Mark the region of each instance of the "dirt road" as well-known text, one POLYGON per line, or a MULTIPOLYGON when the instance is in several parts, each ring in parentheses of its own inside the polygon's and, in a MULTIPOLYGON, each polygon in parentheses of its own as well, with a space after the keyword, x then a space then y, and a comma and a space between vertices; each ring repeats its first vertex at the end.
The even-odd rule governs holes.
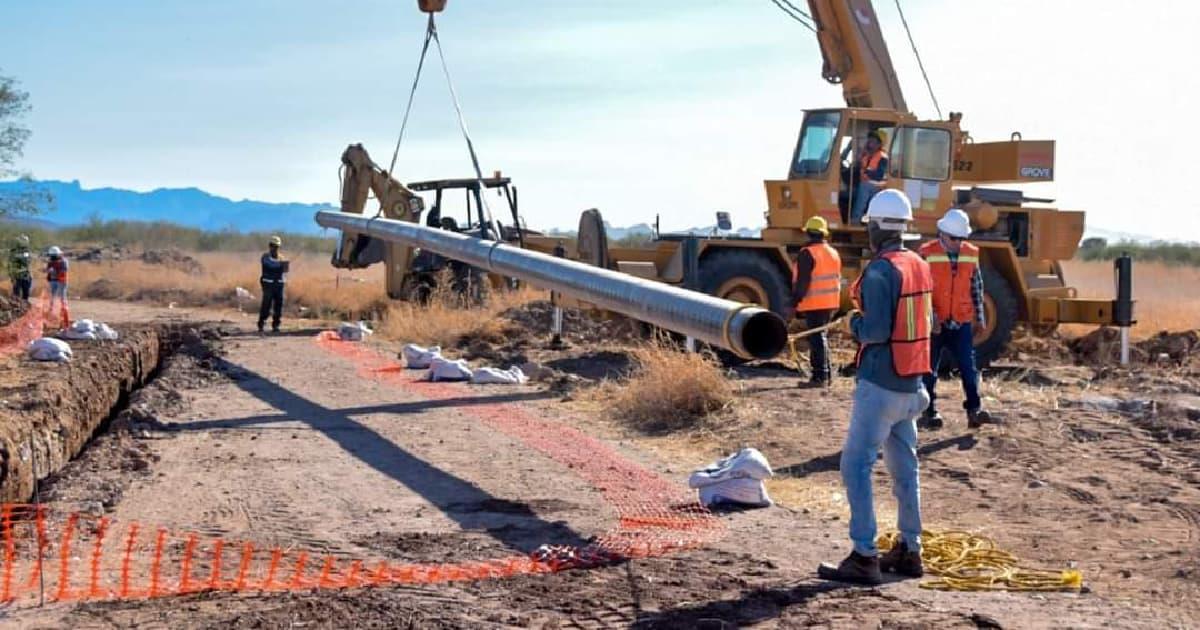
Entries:
MULTIPOLYGON (((92 448, 73 466, 123 486, 109 516, 205 534, 299 547, 344 558, 374 557, 439 562, 481 559, 532 551, 543 543, 578 544, 612 527, 615 515, 598 491, 566 467, 482 423, 473 408, 498 406, 602 432, 601 421, 557 404, 557 396, 533 387, 456 387, 451 397, 436 397, 363 376, 354 364, 314 343, 315 329, 260 338, 239 321, 225 326, 238 331, 219 342, 223 354, 208 365, 178 361, 158 377, 177 395, 148 399, 163 427, 139 442, 140 474, 126 474, 87 462, 90 457, 108 457, 103 448, 92 448)), ((144 601, 54 605, 43 610, 13 610, 7 620, 27 626, 244 627, 739 627, 1143 627, 1186 626, 1187 611, 1164 609, 1105 594, 960 594, 925 591, 909 580, 874 588, 845 588, 815 580, 815 563, 840 558, 846 551, 844 520, 821 511, 775 508, 721 516, 728 533, 708 548, 596 569, 451 585, 242 596, 209 594, 144 601)), ((109 322, 161 317, 164 312, 90 301, 76 309, 109 322)), ((613 443, 619 453, 682 486, 687 472, 627 443, 613 443)), ((97 491, 94 477, 66 473, 54 491, 77 505, 97 491)), ((955 504, 947 486, 935 483, 928 496, 955 504)), ((1109 553, 1122 539, 1097 540, 1101 553, 1109 553)), ((172 317, 211 318, 211 314, 172 313, 172 317)), ((935 461, 926 477, 942 475, 935 461)))

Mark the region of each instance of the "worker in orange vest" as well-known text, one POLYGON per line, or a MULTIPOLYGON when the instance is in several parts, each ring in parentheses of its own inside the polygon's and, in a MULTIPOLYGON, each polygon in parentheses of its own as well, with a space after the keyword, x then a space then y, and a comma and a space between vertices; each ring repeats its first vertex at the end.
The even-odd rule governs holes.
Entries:
POLYGON ((859 159, 857 183, 852 192, 853 196, 850 217, 850 224, 857 224, 861 222, 870 202, 874 195, 886 187, 889 161, 889 156, 884 150, 887 140, 887 133, 881 129, 875 129, 868 134, 865 145, 865 150, 859 159))
MULTIPOLYGON (((809 241, 799 252, 793 271, 793 294, 796 316, 804 318, 806 328, 810 330, 828 325, 833 315, 840 308, 841 294, 841 261, 838 252, 825 241, 829 235, 827 222, 823 217, 815 216, 806 221, 805 228, 809 241)), ((800 383, 802 387, 825 387, 831 384, 832 373, 828 345, 828 334, 823 330, 808 336, 809 354, 811 372, 810 381, 800 383)))
POLYGON ((930 339, 933 323, 933 279, 928 265, 918 254, 903 247, 906 228, 913 219, 911 204, 905 193, 890 188, 877 194, 867 210, 867 235, 874 255, 850 291, 857 312, 850 317, 850 329, 860 345, 852 412, 839 464, 850 512, 849 533, 854 549, 839 565, 820 564, 817 575, 825 579, 864 584, 881 584, 883 570, 909 577, 923 576, 921 556, 921 520, 916 418, 930 402, 921 378, 930 371, 930 339), (883 557, 879 557, 871 472, 882 449, 898 506, 897 523, 901 538, 883 557))
POLYGON ((965 396, 963 406, 967 415, 968 427, 973 429, 988 423, 996 423, 996 419, 982 409, 973 340, 973 325, 986 326, 986 316, 983 305, 984 295, 982 275, 979 265, 979 248, 967 241, 971 233, 969 217, 964 211, 956 208, 948 211, 937 223, 938 237, 920 246, 919 253, 929 263, 934 279, 934 308, 937 320, 933 337, 931 372, 925 378, 925 386, 930 395, 930 403, 918 423, 921 428, 935 430, 944 426, 944 420, 936 408, 936 388, 943 349, 953 353, 958 366, 965 396))
POLYGON ((70 321, 67 292, 69 264, 61 249, 57 246, 52 246, 47 251, 48 261, 46 269, 46 276, 50 290, 50 296, 49 313, 53 313, 56 302, 60 309, 60 325, 62 329, 70 328, 70 321))

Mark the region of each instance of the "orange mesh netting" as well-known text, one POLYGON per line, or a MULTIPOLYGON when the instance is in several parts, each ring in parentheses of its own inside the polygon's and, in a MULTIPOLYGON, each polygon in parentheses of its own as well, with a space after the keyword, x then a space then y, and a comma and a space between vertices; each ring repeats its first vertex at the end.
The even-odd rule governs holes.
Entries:
MULTIPOLYGON (((597 538, 586 547, 575 549, 559 548, 564 555, 577 558, 573 566, 581 566, 580 558, 598 558, 604 561, 661 555, 674 551, 698 547, 718 537, 724 530, 722 522, 697 502, 694 493, 630 461, 607 444, 572 427, 541 419, 516 404, 492 403, 463 408, 464 413, 563 465, 590 483, 619 514, 619 526, 597 538)), ((358 343, 341 341, 333 331, 324 331, 316 338, 319 345, 354 362, 361 375, 394 385, 432 401, 461 397, 463 384, 421 381, 422 372, 405 369, 398 361, 358 343)))
MULTIPOLYGON (((66 601, 153 598, 205 591, 264 592, 326 588, 334 589, 481 580, 600 566, 632 558, 656 556, 705 545, 724 533, 723 523, 697 502, 691 492, 626 459, 609 445, 563 424, 540 419, 515 404, 498 403, 464 408, 463 412, 560 464, 590 483, 620 516, 616 526, 584 546, 544 545, 532 554, 454 563, 403 563, 312 554, 292 547, 268 547, 187 532, 175 532, 134 522, 119 523, 109 518, 74 512, 58 513, 44 505, 4 504, 0 518, 4 562, 0 568, 0 601, 12 605, 30 605, 43 597, 48 601, 66 601)), ((461 396, 464 385, 419 381, 391 359, 360 344, 341 342, 330 332, 318 337, 319 345, 356 363, 360 373, 434 401, 461 396)))
POLYGON ((42 337, 48 315, 45 297, 43 296, 21 316, 5 325, 0 327, 0 356, 24 351, 31 342, 42 337))

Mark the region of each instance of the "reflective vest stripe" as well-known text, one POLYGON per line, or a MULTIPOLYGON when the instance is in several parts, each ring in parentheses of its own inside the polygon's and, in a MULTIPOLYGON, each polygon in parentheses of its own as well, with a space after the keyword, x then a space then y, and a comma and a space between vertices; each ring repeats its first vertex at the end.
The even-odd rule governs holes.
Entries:
MULTIPOLYGON (((840 306, 841 282, 841 263, 839 253, 825 242, 807 244, 804 249, 813 258, 813 269, 806 293, 794 307, 797 312, 824 310, 837 310, 840 306)), ((798 269, 793 267, 793 282, 798 279, 798 269)))
MULTIPOLYGON (((931 370, 931 318, 933 310, 932 292, 934 285, 929 265, 914 252, 902 249, 882 254, 883 258, 893 265, 901 277, 901 294, 895 308, 892 334, 889 341, 895 371, 901 378, 928 374, 931 370)), ((856 304, 861 304, 860 292, 862 276, 853 284, 852 297, 856 304)), ((859 348, 857 362, 861 363, 865 345, 859 348)))
POLYGON ((930 265, 934 281, 933 307, 940 321, 953 321, 959 323, 970 323, 976 318, 975 307, 972 295, 972 284, 979 262, 979 248, 968 242, 962 242, 956 264, 942 246, 940 240, 936 239, 922 245, 919 251, 930 265))

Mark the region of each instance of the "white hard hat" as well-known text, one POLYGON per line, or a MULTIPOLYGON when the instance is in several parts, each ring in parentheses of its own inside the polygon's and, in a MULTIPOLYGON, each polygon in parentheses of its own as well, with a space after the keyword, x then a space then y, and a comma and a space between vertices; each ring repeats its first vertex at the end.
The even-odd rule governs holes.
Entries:
POLYGON ((24 234, 20 234, 17 238, 17 242, 21 244, 26 246, 30 243, 30 239, 28 235, 24 234))
POLYGON ((951 236, 964 239, 969 237, 972 232, 968 215, 963 210, 956 208, 952 208, 936 223, 938 230, 951 236))
POLYGON ((881 228, 894 231, 903 231, 907 225, 913 218, 911 202, 903 192, 895 189, 885 189, 873 196, 869 203, 867 211, 862 220, 863 223, 875 222, 881 228))
POLYGON ((57 246, 51 246, 46 253, 50 256, 62 256, 62 250, 57 246))

